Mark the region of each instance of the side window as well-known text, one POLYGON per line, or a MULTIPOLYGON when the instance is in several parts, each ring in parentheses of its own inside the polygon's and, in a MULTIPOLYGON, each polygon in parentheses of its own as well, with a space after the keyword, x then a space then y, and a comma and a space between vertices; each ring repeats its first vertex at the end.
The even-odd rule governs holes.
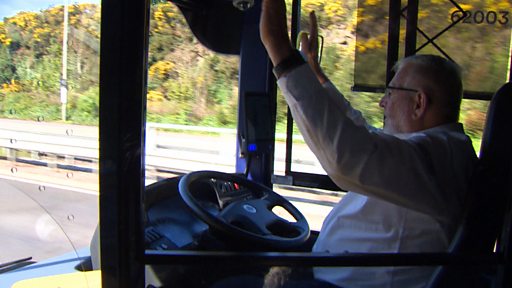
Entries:
MULTIPOLYGON (((309 31, 309 13, 314 10, 318 18, 319 32, 324 39, 321 63, 322 68, 335 85, 352 104, 356 108, 361 110, 371 125, 381 127, 382 113, 378 105, 380 95, 375 93, 357 93, 350 91, 353 84, 353 69, 355 60, 356 28, 357 1, 302 1, 301 12, 301 31, 309 31)), ((294 124, 294 133, 291 170, 298 172, 325 174, 317 160, 305 144, 296 126, 294 124)), ((281 145, 286 134, 286 115, 287 111, 284 99, 280 96, 278 100, 277 147, 276 158, 281 159, 285 154, 285 148, 281 145)), ((276 163, 276 174, 284 174, 284 163, 276 163)))
MULTIPOLYGON (((420 2, 416 42, 417 53, 425 53, 443 55, 452 59, 462 67, 466 95, 461 108, 460 121, 464 126, 468 135, 472 138, 475 150, 479 152, 488 101, 493 92, 507 80, 509 67, 508 63, 510 42, 510 24, 507 17, 510 5, 484 4, 477 1, 469 1, 473 4, 459 5, 450 1, 420 2), (453 43, 470 43, 475 49, 475 54, 468 57, 466 53, 472 53, 469 44, 463 49, 459 49, 459 45, 453 43), (461 11, 467 11, 464 17, 461 11), (430 21, 434 18, 439 21, 430 21), (454 37, 460 40, 453 41, 454 37)), ((388 46, 388 17, 389 1, 374 1, 353 0, 349 1, 301 1, 301 30, 309 30, 309 13, 314 10, 318 18, 319 32, 324 38, 321 66, 332 82, 350 103, 361 112, 369 124, 378 128, 382 127, 383 113, 378 104, 385 84, 386 58, 388 46)), ((286 132, 286 104, 282 97, 278 97, 278 114, 275 174, 288 176, 296 172, 301 173, 325 174, 317 160, 304 143, 296 126, 293 126, 293 136, 291 154, 291 168, 287 170, 285 164, 277 160, 285 158, 286 150, 283 139, 286 132)), ((399 57, 404 56, 407 2, 402 0, 398 49, 399 57)))
MULTIPOLYGON (((309 31, 309 12, 315 11, 318 21, 319 33, 324 39, 321 63, 322 68, 334 84, 352 104, 355 108, 360 109, 369 122, 377 127, 381 126, 382 113, 378 105, 380 95, 375 93, 357 93, 350 91, 353 84, 353 70, 355 58, 357 1, 301 1, 301 14, 300 25, 302 31, 309 31)), ((295 124, 293 127, 293 136, 291 158, 291 171, 286 171, 284 160, 286 153, 285 143, 287 127, 287 107, 283 97, 279 94, 278 99, 275 172, 276 175, 283 175, 292 172, 320 174, 325 175, 324 171, 316 158, 306 145, 295 124)), ((292 1, 288 1, 289 12, 292 1)))

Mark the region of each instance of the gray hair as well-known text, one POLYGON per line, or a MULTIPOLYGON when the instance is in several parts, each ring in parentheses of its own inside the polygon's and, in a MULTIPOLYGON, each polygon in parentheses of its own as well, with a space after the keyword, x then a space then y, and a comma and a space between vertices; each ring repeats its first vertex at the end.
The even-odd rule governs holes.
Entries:
POLYGON ((431 85, 422 88, 429 90, 435 95, 435 99, 430 99, 440 103, 436 103, 442 114, 441 116, 448 122, 457 122, 459 118, 461 102, 463 95, 463 86, 460 66, 449 60, 440 56, 434 55, 428 55, 419 54, 407 57, 396 63, 392 70, 397 71, 404 65, 408 63, 415 63, 416 71, 431 85))

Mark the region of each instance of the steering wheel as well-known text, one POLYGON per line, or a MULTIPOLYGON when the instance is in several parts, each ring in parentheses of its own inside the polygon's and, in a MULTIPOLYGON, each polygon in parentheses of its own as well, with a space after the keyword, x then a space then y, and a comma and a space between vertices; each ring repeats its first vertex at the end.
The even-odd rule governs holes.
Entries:
POLYGON ((308 238, 311 233, 306 219, 296 207, 283 197, 270 189, 246 178, 230 174, 213 171, 196 171, 186 175, 179 181, 179 194, 195 215, 211 227, 230 237, 241 238, 250 242, 268 247, 289 249, 303 244, 308 238), (295 221, 288 221, 278 216, 271 210, 276 207, 281 207, 291 215, 295 221), (210 194, 205 196, 205 190, 210 194))

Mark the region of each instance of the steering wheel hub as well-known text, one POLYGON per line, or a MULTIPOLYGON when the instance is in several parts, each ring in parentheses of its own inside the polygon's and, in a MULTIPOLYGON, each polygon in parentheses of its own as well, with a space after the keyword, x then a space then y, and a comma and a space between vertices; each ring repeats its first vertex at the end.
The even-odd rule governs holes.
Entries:
POLYGON ((257 212, 256 208, 251 205, 247 204, 245 204, 242 206, 244 209, 244 210, 250 213, 255 214, 257 212))

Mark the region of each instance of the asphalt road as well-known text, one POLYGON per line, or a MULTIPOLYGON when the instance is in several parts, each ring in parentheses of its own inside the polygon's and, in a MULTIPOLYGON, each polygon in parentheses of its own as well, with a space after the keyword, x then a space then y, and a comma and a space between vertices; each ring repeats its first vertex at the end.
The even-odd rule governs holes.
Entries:
POLYGON ((0 264, 26 257, 32 257, 36 261, 40 261, 79 249, 88 246, 95 228, 98 222, 98 193, 84 193, 84 191, 71 188, 63 189, 52 186, 45 186, 0 178, 0 264))

